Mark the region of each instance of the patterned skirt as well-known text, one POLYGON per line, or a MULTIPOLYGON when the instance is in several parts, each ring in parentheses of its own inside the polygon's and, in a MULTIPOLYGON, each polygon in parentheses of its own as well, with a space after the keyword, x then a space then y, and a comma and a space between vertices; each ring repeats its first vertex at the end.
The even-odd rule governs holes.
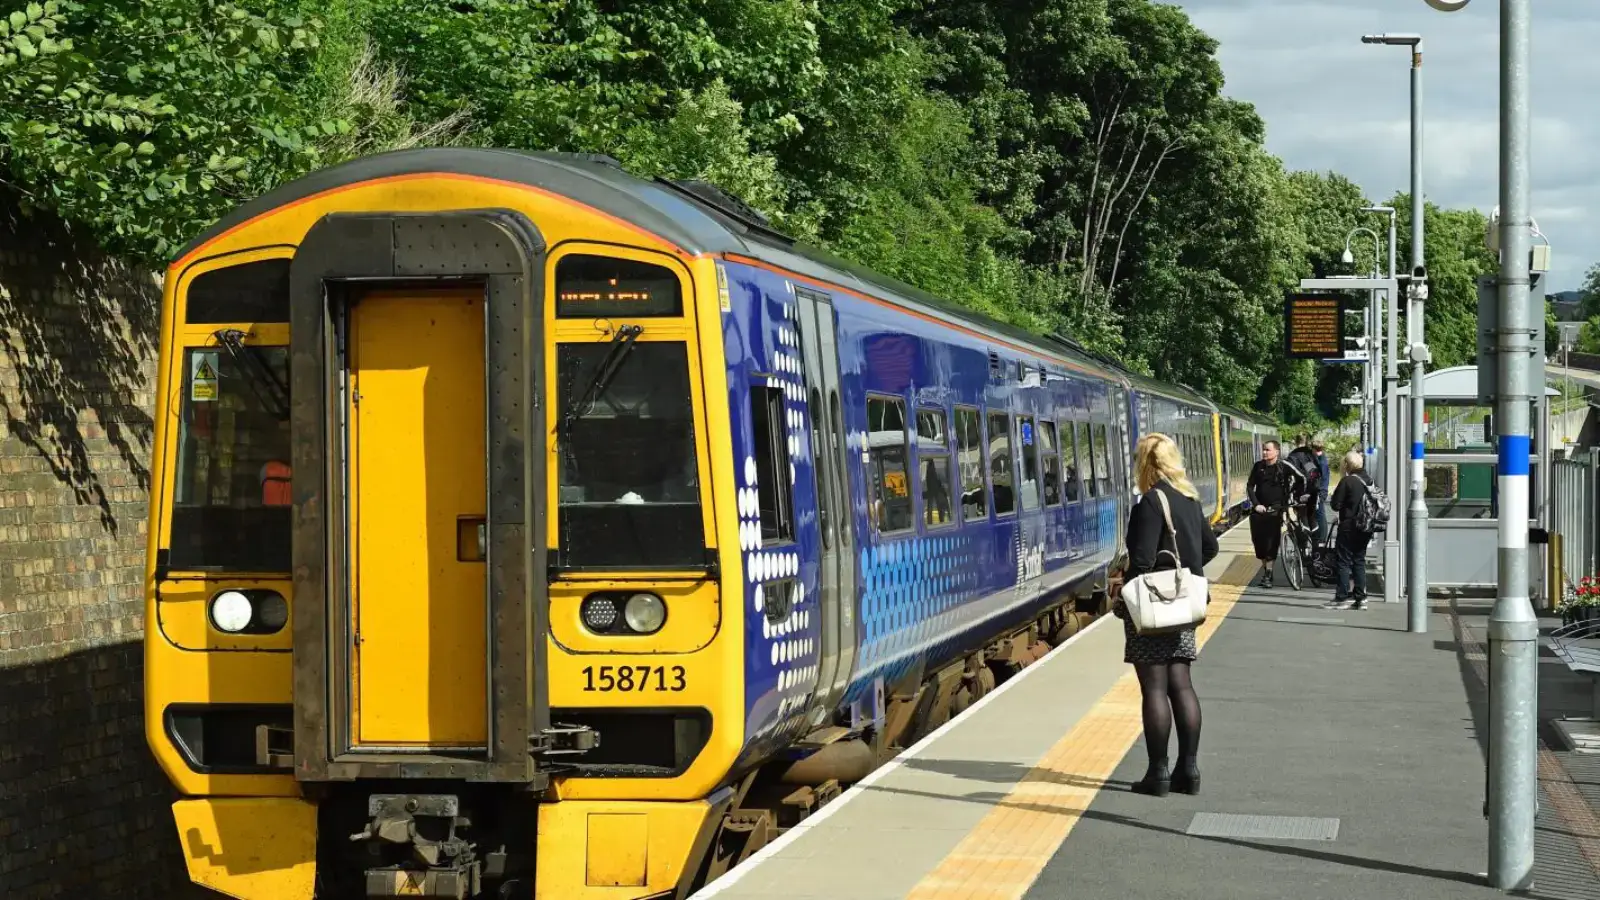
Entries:
POLYGON ((1125 638, 1125 651, 1124 662, 1132 664, 1163 664, 1176 660, 1195 660, 1199 657, 1195 628, 1187 628, 1180 631, 1153 635, 1139 635, 1123 610, 1119 608, 1118 613, 1123 622, 1125 638))

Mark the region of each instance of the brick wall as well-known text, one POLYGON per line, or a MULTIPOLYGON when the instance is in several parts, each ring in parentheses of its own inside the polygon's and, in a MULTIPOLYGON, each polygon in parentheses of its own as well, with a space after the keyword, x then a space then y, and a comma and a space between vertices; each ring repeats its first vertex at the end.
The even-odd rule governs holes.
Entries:
POLYGON ((158 295, 150 275, 110 261, 51 221, 21 215, 13 199, 0 195, 0 898, 166 898, 187 883, 170 814, 170 788, 151 758, 143 739, 141 571, 146 541, 146 501, 158 295))

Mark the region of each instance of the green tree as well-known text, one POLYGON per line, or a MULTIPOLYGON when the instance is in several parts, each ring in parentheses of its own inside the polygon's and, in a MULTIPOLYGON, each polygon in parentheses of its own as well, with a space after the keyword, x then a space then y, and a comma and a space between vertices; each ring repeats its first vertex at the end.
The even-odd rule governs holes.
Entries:
POLYGON ((1600 315, 1590 317, 1581 329, 1575 347, 1579 352, 1588 353, 1600 353, 1600 315))
POLYGON ((1592 265, 1587 271, 1580 289, 1581 299, 1580 316, 1585 319, 1600 315, 1600 263, 1592 265))
MULTIPOLYGON (((1485 215, 1473 209, 1445 210, 1430 203, 1425 206, 1426 261, 1430 288, 1429 298, 1425 306, 1425 333, 1433 358, 1432 368, 1439 369, 1467 364, 1476 357, 1477 327, 1478 278, 1496 274, 1498 259, 1483 243, 1489 221, 1485 215)), ((1387 202, 1399 210, 1399 254, 1401 260, 1410 260, 1410 195, 1400 193, 1387 202)), ((1402 335, 1406 333, 1408 305, 1402 307, 1402 335)))
POLYGON ((24 198, 85 226, 107 249, 148 260, 162 258, 191 234, 196 225, 318 163, 318 140, 348 129, 344 123, 316 119, 317 100, 298 90, 317 49, 320 20, 306 11, 317 4, 290 0, 254 0, 248 4, 207 0, 51 0, 12 11, 0 24, 0 163, 24 198))

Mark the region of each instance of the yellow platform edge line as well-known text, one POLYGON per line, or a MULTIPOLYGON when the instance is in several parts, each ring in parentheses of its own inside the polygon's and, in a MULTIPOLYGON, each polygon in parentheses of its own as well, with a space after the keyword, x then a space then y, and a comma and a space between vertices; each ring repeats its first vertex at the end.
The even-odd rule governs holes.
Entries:
MULTIPOLYGON (((1020 900, 1064 842, 1108 778, 1142 732, 1141 698, 1136 676, 1131 667, 1096 704, 973 829, 934 870, 927 874, 907 896, 907 900, 1020 900)), ((1243 585, 1223 583, 1239 580, 1231 570, 1211 588, 1210 613, 1195 635, 1199 647, 1203 648, 1242 595, 1243 585)))

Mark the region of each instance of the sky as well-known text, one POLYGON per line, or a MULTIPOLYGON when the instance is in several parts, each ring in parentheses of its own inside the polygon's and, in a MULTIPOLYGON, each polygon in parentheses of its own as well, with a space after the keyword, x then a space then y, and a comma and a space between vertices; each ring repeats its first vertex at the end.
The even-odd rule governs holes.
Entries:
MULTIPOLYGON (((1423 95, 1424 123, 1423 195, 1442 207, 1475 207, 1488 214, 1498 203, 1499 1, 1473 0, 1463 11, 1442 14, 1419 0, 1172 0, 1218 42, 1228 96, 1252 103, 1267 124, 1267 147, 1292 169, 1336 170, 1361 185, 1368 197, 1380 202, 1409 187, 1409 55, 1406 47, 1361 44, 1362 34, 1412 32, 1424 37, 1423 95)), ((1600 260, 1600 104, 1595 101, 1600 82, 1600 0, 1537 0, 1533 4, 1532 214, 1539 230, 1553 247, 1548 292, 1578 289, 1587 268, 1600 260)))

